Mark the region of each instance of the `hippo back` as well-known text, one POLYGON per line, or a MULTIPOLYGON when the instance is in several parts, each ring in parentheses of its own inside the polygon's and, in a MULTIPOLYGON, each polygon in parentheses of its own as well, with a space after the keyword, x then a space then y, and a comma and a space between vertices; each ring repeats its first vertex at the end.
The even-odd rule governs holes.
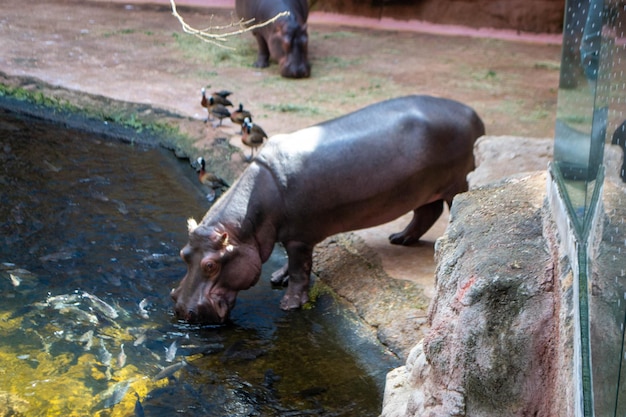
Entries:
POLYGON ((278 14, 284 11, 289 11, 299 24, 303 24, 307 22, 308 16, 308 5, 307 0, 236 0, 235 5, 236 12, 239 17, 245 20, 254 19, 256 24, 266 21, 274 17, 278 14))
POLYGON ((466 183, 466 175, 474 169, 473 146, 476 139, 484 134, 484 124, 471 108, 457 101, 427 96, 407 96, 378 103, 342 117, 286 135, 272 137, 257 157, 257 163, 264 165, 272 172, 281 190, 291 224, 319 216, 328 215, 340 219, 332 233, 375 225, 396 218, 417 207, 438 199, 447 199, 446 193, 450 187, 459 188, 459 183, 466 183), (366 217, 360 216, 359 209, 369 207, 366 217), (379 215, 372 215, 372 206, 379 208, 379 215), (393 209, 387 209, 389 200, 396 202, 393 209))

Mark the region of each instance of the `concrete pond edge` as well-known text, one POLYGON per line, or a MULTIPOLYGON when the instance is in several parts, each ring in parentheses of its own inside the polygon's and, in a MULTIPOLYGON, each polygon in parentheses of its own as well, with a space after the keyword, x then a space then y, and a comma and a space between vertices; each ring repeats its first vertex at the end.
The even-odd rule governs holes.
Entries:
MULTIPOLYGON (((200 151, 192 146, 198 133, 198 120, 144 104, 117 101, 106 97, 54 86, 33 77, 8 75, 0 71, 0 108, 64 126, 69 128, 90 132, 118 141, 153 147, 160 146, 172 151, 178 158, 192 162, 200 151)), ((386 273, 377 254, 356 234, 348 232, 328 238, 317 246, 314 255, 314 273, 318 281, 328 287, 339 300, 358 317, 375 338, 393 355, 402 360, 406 359, 411 348, 423 337, 429 300, 420 286, 416 283, 394 279, 386 273)), ((231 162, 231 154, 241 150, 217 143, 212 169, 228 181, 233 181, 245 168, 231 162)), ((190 168, 190 175, 195 175, 195 171, 190 168)), ((202 149, 204 155, 208 149, 202 149)))

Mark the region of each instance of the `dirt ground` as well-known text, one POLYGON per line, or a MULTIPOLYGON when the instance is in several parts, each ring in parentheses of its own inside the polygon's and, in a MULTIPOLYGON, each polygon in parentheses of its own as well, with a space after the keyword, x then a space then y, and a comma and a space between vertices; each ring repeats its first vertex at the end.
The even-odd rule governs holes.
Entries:
MULTIPOLYGON (((291 131, 345 113, 386 98, 416 93, 450 97, 473 106, 484 119, 488 135, 551 136, 553 131, 560 55, 560 45, 455 36, 442 36, 405 31, 377 30, 349 27, 349 23, 317 24, 311 16, 309 52, 313 67, 311 79, 289 80, 279 77, 276 66, 261 70, 252 67, 257 46, 250 34, 239 35, 227 43, 233 50, 217 48, 182 32, 167 3, 159 5, 114 3, 101 1, 43 0, 5 0, 1 4, 0 31, 3 41, 0 47, 0 69, 8 74, 31 75, 53 84, 126 101, 146 103, 200 119, 205 116, 199 104, 200 87, 234 91, 233 102, 242 102, 269 134, 291 131)), ((180 15, 193 27, 203 28, 233 21, 232 10, 223 8, 193 8, 179 6, 180 15)), ((217 133, 207 127, 205 136, 234 134, 231 124, 226 123, 217 133)))
MULTIPOLYGON (((256 55, 256 43, 250 34, 230 37, 224 48, 205 43, 183 32, 167 1, 157 0, 155 4, 141 2, 57 0, 4 0, 0 5, 0 71, 6 77, 33 77, 51 85, 125 102, 140 103, 179 114, 192 120, 181 129, 192 138, 199 155, 223 138, 243 149, 237 127, 227 120, 219 127, 202 123, 207 114, 200 105, 200 89, 232 91, 232 103, 242 103, 269 135, 293 131, 346 113, 378 101, 407 94, 428 94, 456 99, 474 107, 484 120, 488 135, 505 135, 543 138, 552 136, 555 122, 560 55, 560 47, 553 36, 523 36, 500 31, 470 31, 425 25, 431 33, 422 32, 424 25, 413 25, 409 22, 382 22, 312 13, 309 22, 309 55, 312 66, 312 77, 301 81, 280 78, 276 64, 262 70, 251 67, 256 55)), ((427 296, 432 297, 434 264, 433 251, 435 239, 443 233, 447 219, 445 215, 427 235, 422 245, 412 248, 390 247, 385 240, 389 232, 401 229, 405 220, 359 233, 379 254, 388 273, 395 278, 415 280, 422 285, 427 296)), ((179 1, 178 11, 187 23, 196 28, 214 27, 236 21, 231 6, 232 0, 206 0, 197 8, 198 0, 179 1)), ((232 162, 243 169, 246 163, 237 154, 232 162)))

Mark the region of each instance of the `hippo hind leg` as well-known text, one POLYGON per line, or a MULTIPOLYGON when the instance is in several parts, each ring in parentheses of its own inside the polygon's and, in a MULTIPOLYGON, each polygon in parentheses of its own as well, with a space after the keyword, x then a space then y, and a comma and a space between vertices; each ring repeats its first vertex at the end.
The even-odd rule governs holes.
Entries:
POLYGON ((390 235, 389 239, 392 244, 404 245, 406 246, 416 244, 424 233, 426 233, 437 220, 443 212, 443 208, 444 200, 438 200, 420 207, 413 211, 414 215, 408 226, 401 232, 390 235))

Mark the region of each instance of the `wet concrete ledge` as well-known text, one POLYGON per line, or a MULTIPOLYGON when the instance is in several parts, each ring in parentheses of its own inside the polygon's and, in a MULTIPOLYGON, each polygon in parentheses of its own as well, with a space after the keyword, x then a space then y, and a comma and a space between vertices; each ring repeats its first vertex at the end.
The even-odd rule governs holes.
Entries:
MULTIPOLYGON (((204 126, 196 119, 146 104, 120 101, 100 95, 96 95, 52 85, 36 78, 28 76, 12 76, 0 71, 0 108, 56 123, 66 127, 96 134, 115 140, 145 146, 159 146, 172 151, 177 158, 191 162, 199 153, 194 144, 198 137, 202 137, 204 126)), ((221 142, 216 146, 201 151, 211 160, 211 168, 218 175, 230 183, 243 171, 243 166, 232 161, 233 153, 241 153, 241 149, 232 146, 226 142, 221 142)))

